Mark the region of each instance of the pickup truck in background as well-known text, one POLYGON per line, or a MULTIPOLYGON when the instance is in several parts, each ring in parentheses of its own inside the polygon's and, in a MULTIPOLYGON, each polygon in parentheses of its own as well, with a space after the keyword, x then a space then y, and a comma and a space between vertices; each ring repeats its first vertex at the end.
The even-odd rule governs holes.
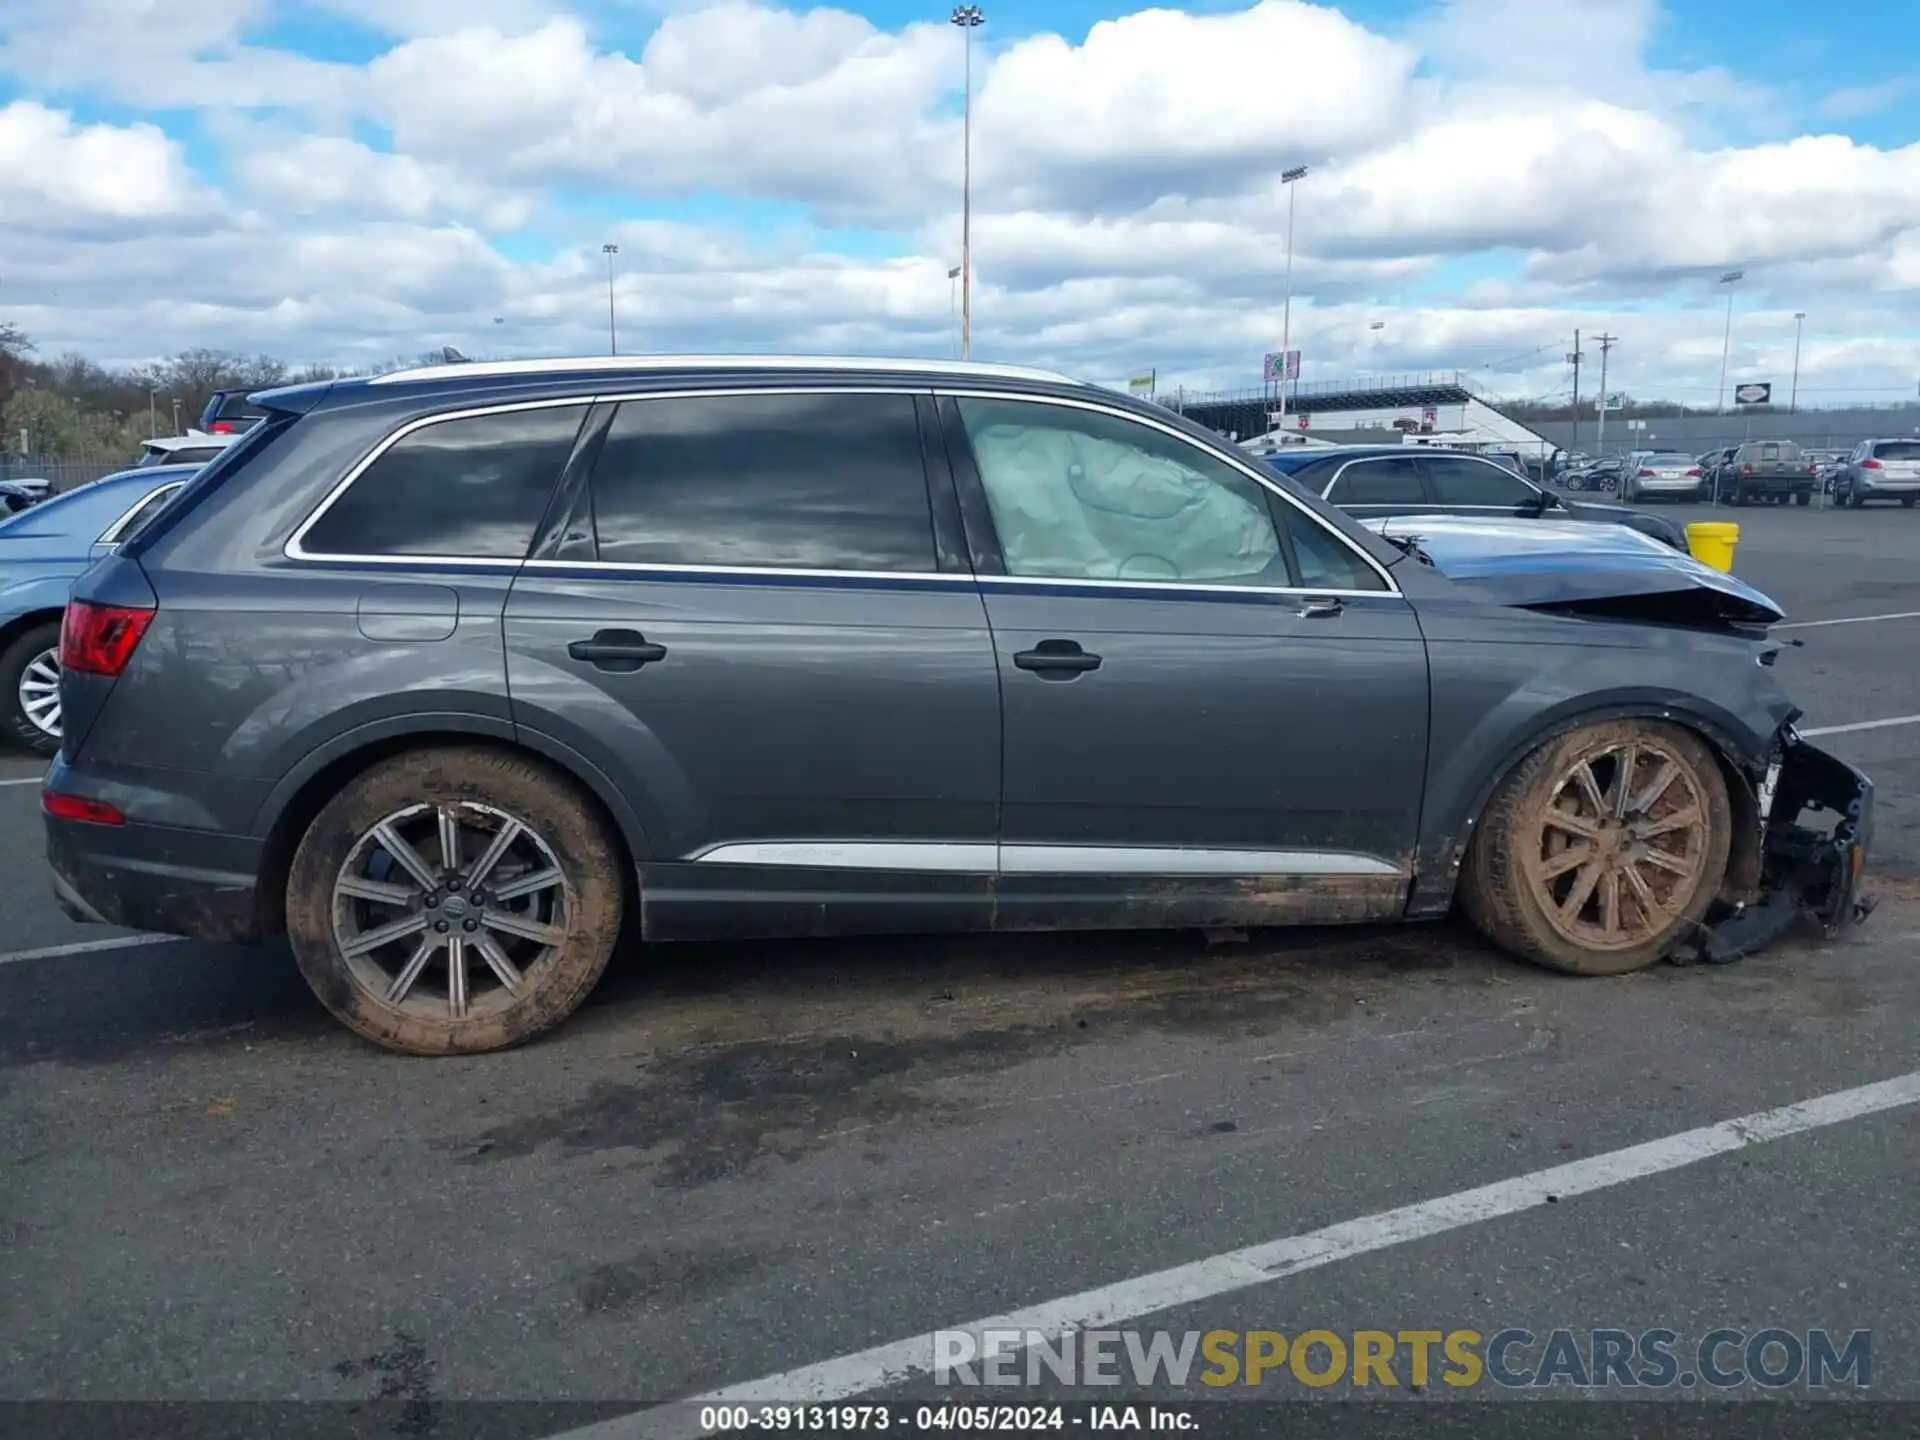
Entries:
POLYGON ((1816 481, 1816 466, 1790 441, 1751 441, 1741 445, 1716 469, 1714 483, 1716 501, 1733 506, 1755 503, 1787 504, 1789 500, 1802 506, 1810 505, 1816 481))

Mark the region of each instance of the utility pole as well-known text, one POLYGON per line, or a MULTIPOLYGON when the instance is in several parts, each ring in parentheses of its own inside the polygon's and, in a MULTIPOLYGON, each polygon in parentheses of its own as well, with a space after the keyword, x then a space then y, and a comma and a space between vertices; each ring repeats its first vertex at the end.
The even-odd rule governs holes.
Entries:
POLYGON ((1618 338, 1602 332, 1597 338, 1600 345, 1601 355, 1601 367, 1596 449, 1604 449, 1605 418, 1608 400, 1607 381, 1608 353, 1618 338))
MULTIPOLYGON (((1727 305, 1719 386, 1715 412, 1725 415, 1725 394, 1730 346, 1731 324, 1735 292, 1732 287, 1727 292, 1727 305)), ((1736 286, 1744 277, 1744 270, 1730 270, 1722 274, 1718 283, 1730 287, 1736 286)))
POLYGON ((985 22, 979 5, 963 4, 955 7, 950 17, 951 23, 962 29, 965 43, 965 87, 963 111, 963 213, 961 298, 961 354, 963 359, 970 359, 972 300, 971 201, 971 54, 974 30, 985 22))
POLYGON ((1797 414, 1797 388, 1800 360, 1802 329, 1806 312, 1795 312, 1796 327, 1792 373, 1792 389, 1790 401, 1790 414, 1797 414))
POLYGON ((1283 172, 1282 181, 1288 196, 1288 215, 1283 309, 1282 372, 1278 382, 1279 392, 1279 426, 1283 428, 1286 420, 1288 392, 1288 374, 1291 368, 1290 332, 1291 276, 1293 261, 1295 202, 1297 182, 1306 176, 1309 167, 1297 166, 1283 172))
POLYGON ((614 258, 619 252, 618 244, 608 243, 602 245, 602 251, 607 256, 608 279, 609 355, 617 355, 617 341, 615 325, 614 272, 614 258))
POLYGON ((1580 366, 1582 358, 1580 344, 1580 332, 1577 328, 1574 334, 1574 347, 1567 357, 1573 368, 1572 409, 1572 432, 1570 452, 1577 454, 1579 447, 1580 405, 1580 366))

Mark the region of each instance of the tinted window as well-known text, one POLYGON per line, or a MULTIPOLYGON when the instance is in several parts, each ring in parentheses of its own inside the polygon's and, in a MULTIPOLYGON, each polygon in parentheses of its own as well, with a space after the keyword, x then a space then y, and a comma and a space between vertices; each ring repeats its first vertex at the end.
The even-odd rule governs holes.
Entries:
POLYGON ((1510 471, 1483 461, 1453 456, 1437 455, 1426 457, 1426 466, 1438 503, 1455 506, 1514 508, 1534 501, 1534 490, 1510 471))
POLYGON ((503 412, 435 423, 409 433, 387 448, 320 517, 301 542, 308 553, 344 555, 408 555, 518 559, 524 556, 576 436, 585 405, 503 412))
POLYGON ((594 471, 592 486, 600 558, 618 563, 927 573, 936 569, 925 474, 912 396, 901 394, 817 394, 663 398, 622 404, 594 471))
POLYGON ((1908 460, 1920 459, 1920 442, 1877 442, 1872 446, 1875 457, 1883 459, 1908 460))
POLYGON ((1172 435, 1115 415, 1024 401, 961 399, 959 404, 1009 574, 1074 579, 1122 579, 1193 583, 1260 582, 1283 586, 1290 583, 1264 489, 1229 464, 1172 435))
POLYGON ((1289 464, 1275 464, 1269 461, 1277 470, 1316 495, 1323 494, 1331 477, 1342 462, 1325 458, 1289 464))
POLYGON ((1314 589, 1384 591, 1386 582, 1348 546, 1318 524, 1303 516, 1291 519, 1288 526, 1299 572, 1301 586, 1314 589))
POLYGON ((1334 504, 1424 504, 1425 500, 1413 457, 1391 457, 1355 462, 1345 469, 1328 497, 1334 504))
POLYGON ((100 543, 118 543, 132 536, 157 514, 181 487, 182 482, 177 482, 152 492, 122 521, 118 521, 99 537, 100 543))
POLYGON ((1690 467, 1695 463, 1691 457, 1683 454, 1663 452, 1653 454, 1645 458, 1643 463, 1655 467, 1690 467))

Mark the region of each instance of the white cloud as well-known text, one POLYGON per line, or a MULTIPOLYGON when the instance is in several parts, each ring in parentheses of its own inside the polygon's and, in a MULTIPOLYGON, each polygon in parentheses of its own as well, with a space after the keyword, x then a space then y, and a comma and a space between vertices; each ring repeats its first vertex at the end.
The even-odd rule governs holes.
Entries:
POLYGON ((855 15, 829 10, 794 13, 732 3, 662 21, 638 59, 595 49, 580 21, 560 18, 517 37, 480 27, 407 43, 374 61, 368 75, 372 113, 391 128, 398 147, 427 159, 457 163, 509 180, 596 183, 618 193, 670 194, 717 191, 804 200, 830 212, 903 214, 909 193, 919 190, 937 133, 922 108, 938 90, 945 36, 930 24, 887 35, 855 15))
POLYGON ((9 229, 76 236, 129 233, 134 227, 175 227, 196 217, 211 198, 200 195, 177 146, 154 125, 79 125, 68 114, 28 101, 17 101, 0 110, 0 211, 9 229))
POLYGON ((406 155, 377 151, 345 137, 309 135, 273 138, 271 143, 252 143, 235 157, 236 176, 251 201, 288 216, 367 216, 423 221, 444 217, 472 220, 495 232, 515 230, 525 221, 532 202, 528 195, 485 185, 447 167, 427 164, 406 155))

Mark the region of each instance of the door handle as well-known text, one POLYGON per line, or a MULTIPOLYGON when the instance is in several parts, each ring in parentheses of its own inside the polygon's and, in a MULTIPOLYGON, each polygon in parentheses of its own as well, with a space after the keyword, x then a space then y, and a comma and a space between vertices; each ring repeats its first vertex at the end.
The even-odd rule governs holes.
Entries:
POLYGON ((1099 669, 1103 660, 1100 656, 1084 652, 1078 642, 1062 639, 1043 640, 1032 650, 1015 653, 1013 658, 1016 668, 1038 674, 1042 679, 1069 679, 1078 674, 1099 669))
POLYGON ((569 656, 574 659, 591 663, 595 668, 616 673, 632 673, 647 664, 664 659, 668 652, 665 646, 647 641, 639 632, 619 629, 602 629, 590 639, 571 642, 567 648, 569 656))
POLYGON ((1345 603, 1337 597, 1319 597, 1305 600, 1300 606, 1297 612, 1301 618, 1333 618, 1343 613, 1345 603))

